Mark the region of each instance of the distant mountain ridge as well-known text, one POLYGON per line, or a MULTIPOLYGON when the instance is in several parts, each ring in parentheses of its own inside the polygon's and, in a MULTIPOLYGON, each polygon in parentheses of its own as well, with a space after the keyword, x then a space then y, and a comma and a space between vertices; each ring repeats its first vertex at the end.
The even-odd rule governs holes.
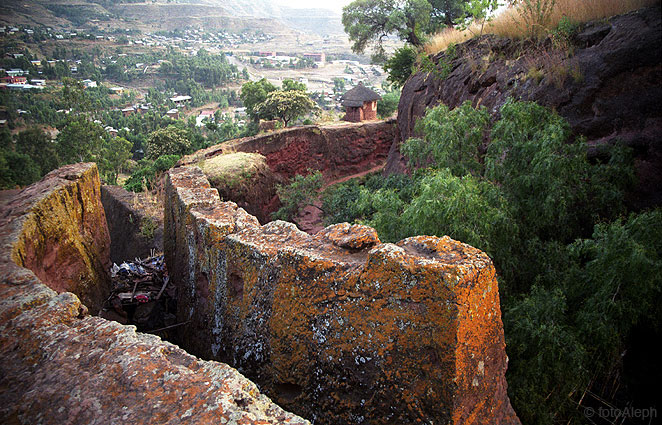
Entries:
POLYGON ((105 0, 23 0, 19 2, 10 2, 2 7, 0 14, 0 23, 18 25, 32 25, 39 24, 48 26, 77 28, 89 26, 107 27, 111 21, 114 26, 126 28, 139 28, 143 30, 169 30, 194 26, 201 26, 208 29, 225 29, 233 31, 240 31, 254 29, 269 33, 292 30, 324 35, 343 34, 341 16, 335 12, 321 8, 295 9, 277 5, 267 0, 175 0, 171 2, 129 2, 105 0))

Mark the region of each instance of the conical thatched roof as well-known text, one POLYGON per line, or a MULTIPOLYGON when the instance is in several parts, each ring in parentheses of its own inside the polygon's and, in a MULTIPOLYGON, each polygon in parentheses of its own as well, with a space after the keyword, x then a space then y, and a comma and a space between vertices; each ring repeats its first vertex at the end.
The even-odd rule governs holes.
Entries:
POLYGON ((374 91, 366 87, 360 82, 356 87, 355 87, 344 94, 342 102, 342 105, 346 107, 362 107, 364 102, 368 102, 375 101, 381 99, 380 95, 374 91))

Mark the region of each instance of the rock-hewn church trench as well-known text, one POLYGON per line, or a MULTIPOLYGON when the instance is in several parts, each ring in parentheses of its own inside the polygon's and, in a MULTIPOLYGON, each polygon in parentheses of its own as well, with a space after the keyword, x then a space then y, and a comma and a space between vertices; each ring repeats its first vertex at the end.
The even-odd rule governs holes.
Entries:
POLYGON ((416 237, 394 244, 381 244, 371 228, 340 225, 309 235, 282 221, 264 224, 277 205, 273 191, 276 182, 311 168, 324 171, 327 182, 381 165, 390 147, 388 170, 403 168, 397 142, 412 135, 416 118, 438 102, 456 106, 467 100, 496 110, 509 95, 556 108, 577 134, 585 134, 590 142, 605 143, 618 138, 636 149, 639 184, 635 198, 640 206, 659 204, 659 77, 659 32, 658 7, 591 24, 576 36, 577 50, 571 58, 586 73, 583 83, 568 81, 562 88, 519 78, 526 73, 526 60, 511 61, 507 54, 515 45, 502 40, 491 44, 476 40, 465 43, 465 49, 495 49, 504 52, 479 73, 463 55, 455 57, 450 75, 443 81, 428 73, 416 74, 404 87, 398 113, 398 134, 389 122, 329 128, 304 127, 213 147, 186 158, 169 174, 164 247, 172 278, 176 280, 178 303, 178 346, 96 315, 109 290, 108 272, 111 262, 146 255, 149 248, 134 237, 138 222, 118 213, 121 195, 102 187, 93 163, 65 166, 27 189, 0 193, 0 417, 3 423, 309 423, 518 423, 506 394, 506 364, 497 285, 490 260, 481 252, 447 238, 416 237), (267 165, 254 196, 201 171, 219 153, 259 151, 267 165))
MULTIPOLYGON (((11 423, 212 423, 414 423, 519 423, 506 394, 506 357, 497 283, 492 263, 484 253, 448 238, 413 237, 394 244, 381 244, 373 228, 337 224, 310 236, 289 223, 277 221, 264 224, 233 202, 224 202, 198 165, 222 152, 260 152, 276 175, 320 168, 330 180, 368 169, 384 161, 394 135, 392 122, 326 129, 314 127, 287 131, 205 150, 185 159, 167 175, 163 244, 170 277, 177 287, 177 321, 187 325, 177 328, 176 345, 96 315, 108 293, 110 257, 142 255, 129 220, 118 219, 117 194, 101 188, 95 164, 76 164, 56 170, 38 183, 2 200, 0 328, 3 386, 0 414, 11 423)), ((274 203, 263 196, 258 207, 241 198, 244 208, 259 212, 274 203)))

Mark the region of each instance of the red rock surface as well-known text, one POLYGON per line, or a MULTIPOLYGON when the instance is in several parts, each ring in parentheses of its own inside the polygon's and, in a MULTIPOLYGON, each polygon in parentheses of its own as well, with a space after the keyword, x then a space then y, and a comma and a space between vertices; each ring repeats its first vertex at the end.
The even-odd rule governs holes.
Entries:
POLYGON ((222 202, 197 167, 181 167, 170 171, 167 184, 165 225, 166 239, 165 254, 172 278, 179 282, 179 319, 192 321, 181 333, 183 346, 202 356, 228 361, 257 381, 267 394, 284 407, 322 424, 373 423, 519 424, 506 393, 505 371, 507 364, 495 270, 489 258, 479 250, 446 237, 414 237, 395 244, 381 244, 373 228, 343 224, 328 227, 314 235, 303 233, 290 223, 276 221, 263 226, 232 202, 222 202))
POLYGON ((256 152, 265 156, 269 165, 275 173, 283 177, 291 177, 297 174, 306 174, 308 169, 320 170, 329 179, 358 173, 384 163, 396 133, 395 120, 389 120, 359 124, 346 124, 322 127, 309 126, 290 128, 262 135, 226 142, 197 152, 180 160, 179 165, 194 164, 201 160, 221 153, 234 152, 256 152))
POLYGON ((74 293, 57 291, 70 288, 71 281, 62 282, 47 273, 44 283, 38 277, 53 263, 25 261, 33 253, 50 253, 54 243, 67 243, 81 250, 64 257, 60 256, 67 250, 61 247, 55 255, 47 254, 45 258, 63 259, 69 270, 92 272, 88 267, 107 264, 108 239, 103 211, 100 207, 98 175, 95 164, 75 164, 52 172, 41 181, 17 193, 0 197, 0 360, 0 424, 143 424, 166 423, 309 424, 305 420, 286 412, 274 404, 251 382, 225 364, 200 360, 158 337, 137 333, 134 328, 88 315, 88 310, 74 293), (90 223, 99 223, 91 235, 90 223), (20 266, 28 263, 34 270, 20 266), (54 220, 49 213, 63 220, 54 220), (52 235, 61 235, 59 241, 52 235))
POLYGON ((99 177, 95 166, 71 165, 51 172, 39 182, 24 189, 4 205, 4 213, 1 219, 4 225, 21 227, 16 240, 11 249, 11 258, 17 264, 31 270, 46 285, 59 292, 73 292, 94 312, 98 311, 110 288, 108 270, 110 266, 109 255, 110 242, 103 209, 100 199, 99 177))
MULTIPOLYGON (((201 150, 180 160, 178 166, 197 164, 204 160, 222 154, 238 152, 255 152, 265 156, 268 165, 278 181, 270 176, 256 176, 256 184, 259 188, 249 194, 241 193, 231 188, 229 184, 222 185, 214 184, 224 199, 235 202, 257 217, 262 223, 267 222, 280 205, 276 192, 275 183, 281 183, 297 174, 306 175, 309 169, 322 171, 326 182, 334 181, 351 175, 357 175, 384 165, 387 155, 396 135, 395 119, 378 122, 324 126, 309 126, 290 128, 248 138, 233 140, 201 150)), ((317 224, 309 226, 317 229, 317 224)))

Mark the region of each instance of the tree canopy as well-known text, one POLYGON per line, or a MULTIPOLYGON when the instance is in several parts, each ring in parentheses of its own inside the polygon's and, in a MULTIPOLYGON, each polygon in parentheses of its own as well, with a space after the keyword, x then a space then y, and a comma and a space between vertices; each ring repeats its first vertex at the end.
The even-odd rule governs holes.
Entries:
POLYGON ((240 97, 246 109, 247 114, 255 121, 258 121, 261 117, 255 114, 255 107, 266 99, 268 94, 278 89, 264 78, 260 80, 255 82, 247 82, 243 84, 240 97))
POLYGON ((254 112, 260 117, 276 117, 281 119, 286 126, 293 120, 315 109, 316 105, 306 92, 299 90, 278 90, 269 93, 264 101, 255 107, 254 112))
POLYGON ((154 160, 163 155, 183 155, 188 154, 191 148, 191 143, 187 137, 186 131, 175 126, 172 125, 155 131, 150 134, 147 140, 147 158, 154 160))
POLYGON ((396 35, 402 40, 416 47, 422 47, 426 34, 432 34, 445 26, 450 25, 457 19, 465 16, 464 0, 355 0, 343 9, 342 21, 346 32, 353 43, 352 50, 358 53, 363 53, 368 46, 372 45, 376 57, 383 60, 386 56, 382 44, 384 39, 390 35, 396 35))

